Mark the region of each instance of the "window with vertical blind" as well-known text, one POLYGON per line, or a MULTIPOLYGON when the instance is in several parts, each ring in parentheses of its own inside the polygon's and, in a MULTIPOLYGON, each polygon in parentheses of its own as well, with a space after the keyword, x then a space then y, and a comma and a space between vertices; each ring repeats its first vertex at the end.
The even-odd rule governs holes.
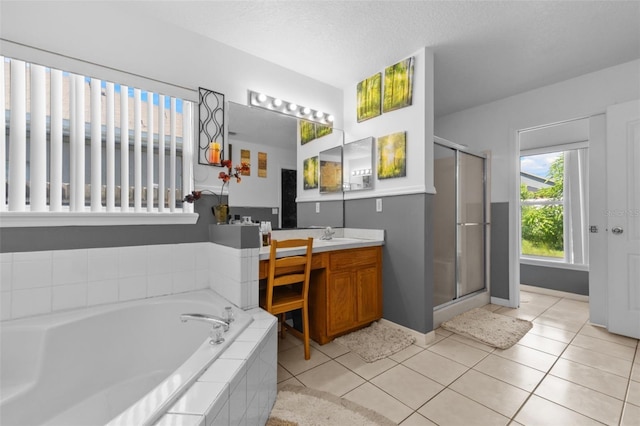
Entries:
POLYGON ((0 103, 6 107, 3 116, 4 130, 1 135, 0 166, 0 223, 4 226, 50 226, 72 224, 193 223, 192 205, 182 202, 183 194, 191 191, 191 179, 193 136, 193 102, 179 98, 10 58, 2 57, 0 103), (35 222, 29 219, 40 218, 35 222))

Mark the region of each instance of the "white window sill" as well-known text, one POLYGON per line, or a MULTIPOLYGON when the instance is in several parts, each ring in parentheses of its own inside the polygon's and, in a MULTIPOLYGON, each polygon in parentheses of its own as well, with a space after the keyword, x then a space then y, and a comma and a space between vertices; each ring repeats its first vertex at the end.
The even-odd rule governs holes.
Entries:
POLYGON ((526 257, 520 257, 520 263, 523 264, 536 266, 549 267, 563 269, 583 271, 589 271, 589 265, 579 264, 571 264, 567 263, 562 260, 550 260, 538 258, 526 257))
POLYGON ((199 216, 197 213, 150 213, 146 212, 134 213, 75 212, 0 212, 0 228, 21 227, 48 227, 71 226, 112 226, 135 225, 168 225, 195 224, 199 216))

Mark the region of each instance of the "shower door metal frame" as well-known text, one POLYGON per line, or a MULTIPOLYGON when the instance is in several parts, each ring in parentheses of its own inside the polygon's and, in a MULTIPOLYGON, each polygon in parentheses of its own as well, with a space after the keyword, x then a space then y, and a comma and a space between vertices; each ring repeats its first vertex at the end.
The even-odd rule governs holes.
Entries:
POLYGON ((455 241, 455 250, 456 250, 454 271, 455 281, 455 299, 441 304, 434 307, 434 309, 438 309, 446 307, 465 299, 475 296, 477 294, 487 291, 488 275, 487 236, 488 228, 490 224, 487 220, 487 159, 486 155, 469 150, 467 146, 454 143, 445 139, 435 137, 434 144, 454 150, 455 174, 455 206, 456 212, 455 241), (461 288, 459 265, 460 258, 459 253, 460 226, 482 226, 483 238, 482 244, 483 250, 483 288, 479 289, 467 294, 460 296, 461 288), (471 223, 462 223, 460 215, 460 152, 482 159, 483 163, 482 168, 482 202, 483 222, 471 223))

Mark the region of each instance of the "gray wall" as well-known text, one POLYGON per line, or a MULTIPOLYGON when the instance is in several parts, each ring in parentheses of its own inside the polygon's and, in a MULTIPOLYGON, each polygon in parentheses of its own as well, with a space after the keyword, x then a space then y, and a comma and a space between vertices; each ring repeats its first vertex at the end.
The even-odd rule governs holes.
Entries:
POLYGON ((522 284, 577 294, 589 296, 589 275, 588 271, 583 271, 541 266, 524 264, 520 263, 520 281, 522 284))
POLYGON ((383 212, 375 212, 375 198, 345 201, 345 227, 385 230, 385 244, 383 248, 383 315, 385 319, 423 333, 433 330, 433 242, 432 227, 433 195, 427 194, 417 194, 383 197, 383 212))
POLYGON ((320 209, 319 213, 316 213, 316 202, 301 202, 297 203, 297 228, 305 228, 317 226, 322 227, 330 226, 333 227, 346 227, 345 225, 343 213, 343 200, 334 200, 332 201, 324 201, 320 202, 320 209))
POLYGON ((142 225, 120 226, 78 226, 56 227, 10 228, 0 228, 0 252, 18 252, 94 248, 145 245, 185 243, 209 241, 209 225, 216 223, 210 207, 215 203, 215 198, 210 195, 203 195, 201 199, 195 202, 194 209, 200 215, 196 224, 190 225, 142 225))
POLYGON ((502 202, 500 203, 491 203, 490 259, 490 291, 491 297, 505 299, 509 299, 509 202, 502 202))

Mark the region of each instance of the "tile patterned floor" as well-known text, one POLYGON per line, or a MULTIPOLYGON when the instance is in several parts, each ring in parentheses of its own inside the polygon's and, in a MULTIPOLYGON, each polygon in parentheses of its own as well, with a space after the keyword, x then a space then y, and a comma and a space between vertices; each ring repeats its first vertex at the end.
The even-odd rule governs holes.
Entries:
POLYGON ((588 303, 574 300, 521 291, 521 308, 511 309, 489 304, 485 308, 499 313, 534 321, 534 327, 518 344, 506 350, 499 350, 437 328, 435 341, 427 346, 414 345, 388 358, 372 363, 365 362, 342 346, 334 342, 321 346, 312 341, 311 360, 304 361, 301 342, 292 336, 279 340, 278 386, 292 383, 330 392, 377 411, 403 426, 426 425, 636 425, 640 426, 640 351, 638 340, 611 334, 605 330, 588 324, 588 303))

